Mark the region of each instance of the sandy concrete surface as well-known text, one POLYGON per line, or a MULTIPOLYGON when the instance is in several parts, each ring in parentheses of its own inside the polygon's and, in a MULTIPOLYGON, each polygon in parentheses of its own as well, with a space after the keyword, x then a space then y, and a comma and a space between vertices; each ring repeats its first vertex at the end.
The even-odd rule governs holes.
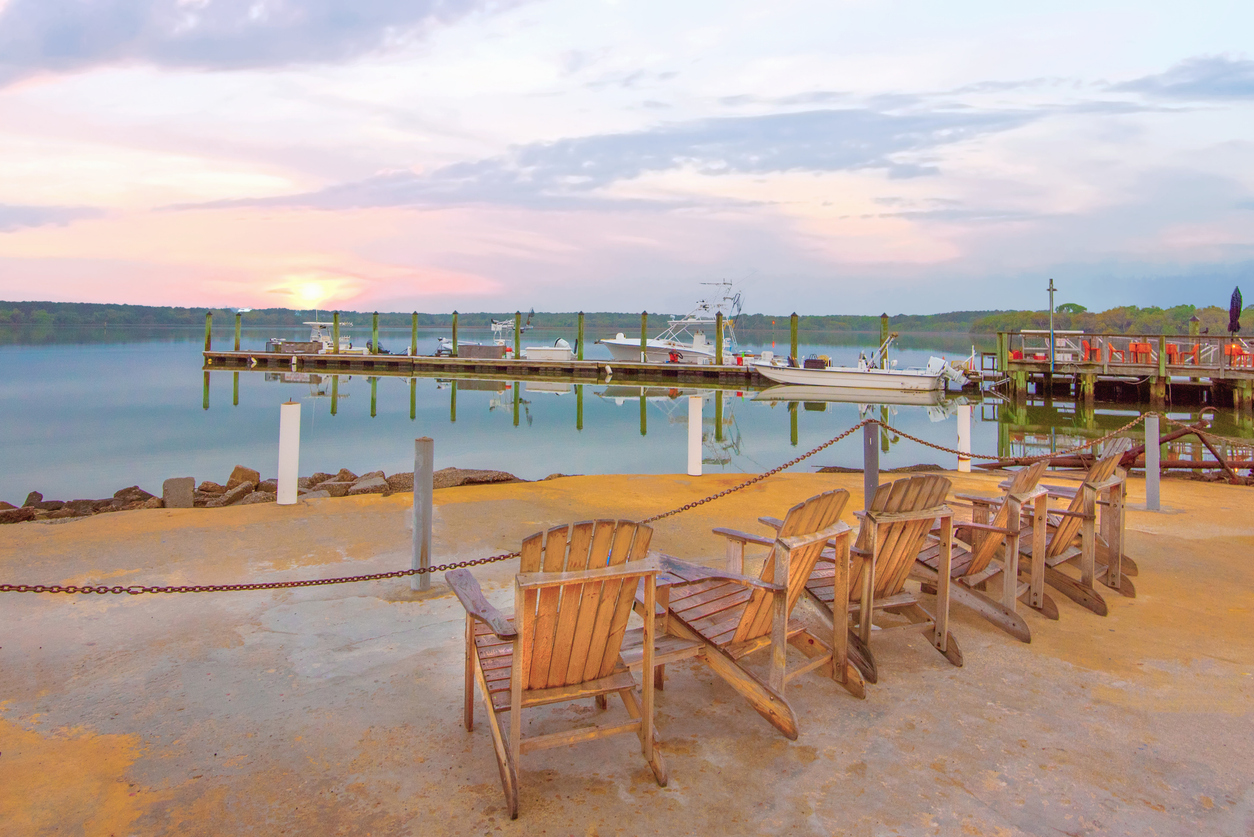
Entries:
MULTIPOLYGON (((1172 481, 1163 483, 1164 512, 1130 511, 1128 551, 1140 564, 1136 600, 1104 591, 1112 612, 1100 619, 1058 595, 1060 622, 1026 612, 1035 640, 1023 645, 959 607, 951 624, 967 663, 954 669, 918 634, 902 632, 873 638, 882 677, 861 702, 815 673, 794 681, 787 692, 800 720, 800 738, 789 743, 699 663, 672 665, 657 722, 672 781, 658 789, 631 736, 530 754, 521 759, 521 817, 507 819, 487 728, 460 727, 463 613, 439 577, 429 594, 412 593, 407 579, 297 590, 137 597, 0 594, 0 833, 9 834, 708 834, 1237 835, 1254 833, 1252 693, 1254 689, 1254 520, 1251 488, 1172 481)), ((409 498, 370 496, 240 508, 138 511, 0 528, 0 583, 203 584, 324 577, 406 568, 409 564, 409 498)), ((732 485, 737 477, 616 476, 449 489, 436 492, 435 559, 444 563, 516 548, 521 537, 548 525, 595 517, 640 518, 732 485)), ((713 564, 722 552, 711 526, 754 527, 753 521, 833 486, 851 489, 850 512, 861 505, 861 476, 788 474, 656 525, 655 548, 713 564)), ((527 730, 555 729, 596 712, 591 701, 531 712, 527 730)), ((505 606, 512 600, 512 561, 475 569, 490 598, 505 606)), ((954 476, 955 490, 994 494, 995 475, 954 476)), ((1130 501, 1143 503, 1143 485, 1132 483, 1130 501)))

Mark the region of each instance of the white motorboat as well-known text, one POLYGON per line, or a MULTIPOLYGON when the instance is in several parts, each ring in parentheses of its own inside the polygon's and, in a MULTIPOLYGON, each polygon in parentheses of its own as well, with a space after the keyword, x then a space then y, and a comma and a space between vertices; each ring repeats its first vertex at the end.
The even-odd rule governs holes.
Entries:
MULTIPOLYGON (((513 330, 515 326, 515 320, 503 320, 491 319, 492 341, 489 343, 482 343, 478 341, 458 340, 458 347, 471 346, 478 346, 485 345, 502 347, 505 359, 513 359, 513 341, 506 338, 506 333, 513 330)), ((452 337, 439 336, 437 340, 439 347, 436 355, 447 356, 452 355, 453 343, 452 337)), ((524 333, 533 328, 531 321, 534 314, 534 310, 528 313, 526 322, 519 326, 519 332, 524 333)), ((557 357, 553 358, 537 358, 532 359, 570 359, 557 357)), ((527 349, 523 349, 522 357, 527 357, 527 349)))
MULTIPOLYGON (((741 297, 729 280, 716 283, 703 283, 719 288, 715 299, 699 301, 694 309, 682 318, 668 320, 668 328, 656 337, 645 339, 644 361, 650 363, 673 363, 710 364, 716 360, 717 346, 706 335, 706 327, 717 328, 717 314, 723 314, 723 333, 714 339, 722 339, 724 362, 732 363, 735 343, 733 319, 740 313, 742 304, 741 297)), ((597 343, 606 346, 614 360, 626 362, 641 362, 641 340, 627 337, 621 331, 613 338, 599 339, 597 343)))
POLYGON ((568 341, 559 337, 552 346, 531 346, 522 348, 522 358, 534 361, 568 361, 574 359, 574 351, 568 341))
POLYGON ((965 382, 965 375, 942 358, 932 356, 925 367, 897 368, 896 363, 887 361, 887 350, 898 334, 892 333, 872 356, 860 355, 857 367, 832 366, 826 358, 809 358, 799 363, 793 358, 781 359, 766 351, 752 365, 765 377, 780 384, 904 392, 926 392, 943 390, 949 381, 960 383, 965 382))
MULTIPOLYGON (((334 354, 334 322, 310 321, 302 324, 311 327, 310 338, 304 342, 287 340, 283 338, 271 338, 267 344, 267 351, 291 354, 334 354)), ((349 337, 342 334, 339 338, 339 354, 368 354, 368 349, 364 347, 354 347, 349 337)), ((340 322, 341 327, 352 327, 352 322, 340 322)))

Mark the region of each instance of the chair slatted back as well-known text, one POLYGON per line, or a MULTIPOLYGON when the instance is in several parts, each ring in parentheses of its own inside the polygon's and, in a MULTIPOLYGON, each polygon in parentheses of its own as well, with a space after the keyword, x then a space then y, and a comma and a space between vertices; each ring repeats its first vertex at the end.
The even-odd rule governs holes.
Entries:
MULTIPOLYGON (((849 492, 843 489, 823 493, 793 507, 787 513, 777 535, 781 538, 802 536, 817 533, 837 522, 849 499, 849 492)), ((805 584, 826 544, 821 541, 793 550, 787 557, 787 579, 775 578, 781 550, 779 545, 774 546, 765 561, 760 576, 762 581, 787 584, 786 614, 790 614, 804 591, 805 584)), ((732 642, 739 642, 764 636, 771 631, 775 593, 755 588, 738 624, 732 642)))
MULTIPOLYGON (((875 598, 880 599, 900 593, 935 517, 881 523, 876 536, 878 548, 875 570, 875 598)), ((914 476, 878 486, 869 510, 873 513, 913 513, 935 508, 941 507, 952 485, 948 479, 938 475, 914 476)), ((869 548, 871 520, 864 518, 854 547, 865 551, 869 548)), ((860 562, 850 575, 850 598, 859 598, 861 589, 860 577, 866 562, 860 562)))
MULTIPOLYGON (((635 577, 549 587, 526 591, 522 617, 516 616, 516 627, 522 635, 522 643, 531 643, 530 670, 524 678, 523 689, 538 689, 575 684, 610 675, 616 666, 639 578, 635 577)), ((646 558, 653 531, 651 527, 624 520, 596 520, 565 525, 534 534, 523 541, 520 558, 520 573, 576 572, 618 565, 646 558)))
MULTIPOLYGON (((1113 440, 1106 446, 1101 455, 1089 470, 1082 485, 1069 504, 1069 511, 1078 512, 1083 511, 1087 498, 1092 497, 1095 501, 1095 486, 1107 480, 1113 475, 1123 456, 1132 446, 1131 440, 1121 437, 1113 440)), ((1064 552, 1079 533, 1083 522, 1081 518, 1065 514, 1060 520, 1051 537, 1046 551, 1047 557, 1053 557, 1064 552)))
MULTIPOLYGON (((1018 525, 1019 509, 1014 509, 1015 517, 1011 518, 1012 505, 1011 496, 1023 494, 1034 490, 1048 467, 1048 460, 1043 460, 1025 467, 1014 474, 1006 491, 1004 499, 993 518, 991 525, 1001 528, 1007 528, 1012 525, 1018 525)), ((981 572, 987 568, 989 564, 1005 544, 1006 535, 1001 533, 981 533, 977 532, 973 538, 972 560, 966 571, 968 575, 981 572)))

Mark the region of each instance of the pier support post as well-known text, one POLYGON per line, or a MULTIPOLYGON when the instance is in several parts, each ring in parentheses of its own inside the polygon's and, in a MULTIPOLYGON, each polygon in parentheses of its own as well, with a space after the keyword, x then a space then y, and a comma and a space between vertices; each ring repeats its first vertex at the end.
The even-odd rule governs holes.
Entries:
POLYGON ((458 313, 455 309, 452 313, 452 344, 450 354, 451 357, 458 357, 458 313))
POLYGON ((997 331, 996 352, 997 371, 1004 374, 1008 371, 1008 363, 1007 362, 1008 354, 1006 350, 1007 338, 1006 333, 1002 331, 997 331))
POLYGON ((416 420, 416 378, 410 378, 410 415, 411 421, 416 420))
POLYGON ((797 447, 799 442, 798 421, 798 404, 795 400, 788 402, 788 409, 790 416, 790 443, 792 447, 797 447))
POLYGON ((211 332, 212 326, 212 312, 207 310, 205 317, 205 336, 204 351, 208 352, 212 350, 212 336, 211 332))
POLYGON ((692 476, 702 476, 702 414, 703 398, 698 395, 689 395, 688 400, 688 435, 687 458, 687 475, 692 476))
MULTIPOLYGON (((880 341, 879 345, 882 347, 887 340, 889 335, 889 318, 886 312, 881 314, 880 319, 880 341)), ((881 368, 885 369, 889 369, 888 356, 887 350, 885 349, 881 364, 881 368)))
POLYGON ((378 327, 379 317, 378 312, 377 311, 373 313, 372 325, 372 335, 371 354, 375 355, 379 354, 379 325, 378 327))
POLYGON ((239 372, 233 372, 233 406, 238 406, 239 402, 239 372))
POLYGON ((417 347, 418 313, 416 311, 412 313, 411 328, 411 339, 409 355, 412 357, 418 355, 417 347))
POLYGON ((1145 419, 1145 463, 1146 485, 1146 509, 1156 511, 1160 509, 1160 443, 1159 416, 1155 414, 1148 414, 1145 419))
POLYGON ((799 351, 799 337, 798 333, 799 321, 798 315, 795 311, 790 318, 790 352, 789 357, 797 359, 799 351))
POLYGON ((715 340, 716 344, 715 353, 715 363, 720 366, 724 364, 724 351, 722 334, 723 334, 724 314, 720 311, 716 313, 716 329, 715 340))
POLYGON ((1011 374, 1012 386, 1012 394, 1016 400, 1026 399, 1028 392, 1028 373, 1023 370, 1016 370, 1011 374))
POLYGON ((1163 407, 1166 402, 1166 377, 1155 376, 1150 379, 1150 389, 1151 403, 1156 407, 1163 407))
MULTIPOLYGON (((426 436, 415 440, 413 499, 412 569, 428 569, 431 565, 432 513, 434 458, 434 441, 426 436)), ((429 572, 411 576, 411 591, 426 591, 430 589, 430 577, 429 572)))
POLYGON ((583 427, 583 408, 584 384, 576 384, 576 427, 577 431, 582 431, 583 427))
POLYGON ((515 361, 521 360, 521 333, 522 323, 520 311, 516 311, 514 322, 514 349, 513 356, 515 361))
MULTIPOLYGON (((340 316, 338 311, 333 314, 332 333, 332 354, 340 354, 340 316)), ((333 414, 334 412, 334 404, 333 406, 333 414)))
POLYGON ((457 403, 457 381, 453 380, 451 383, 450 406, 450 423, 456 423, 457 403))
POLYGON ((1167 356, 1166 345, 1166 335, 1159 335, 1158 346, 1158 374, 1160 378, 1165 380, 1167 376, 1166 367, 1167 356))
MULTIPOLYGON (((1194 314, 1189 321, 1189 336, 1196 339, 1199 335, 1200 323, 1200 319, 1194 314)), ((1199 382, 1200 378, 1190 376, 1189 381, 1193 383, 1199 382)))
POLYGON ((1086 405, 1091 407, 1095 399, 1096 373, 1083 373, 1080 377, 1080 391, 1081 399, 1086 405))
POLYGON ((715 442, 722 442, 724 433, 723 428, 723 391, 716 388, 713 392, 714 402, 714 416, 715 438, 715 442))
POLYGON ((513 417, 513 426, 518 428, 520 417, 520 397, 521 383, 515 380, 512 387, 513 393, 513 417))
POLYGON ((332 378, 330 415, 334 416, 337 414, 338 404, 338 375, 333 375, 332 378))
POLYGON ((640 423, 640 435, 643 437, 647 435, 647 400, 645 394, 645 388, 642 384, 639 399, 640 423))
POLYGON ((289 401, 281 405, 280 412, 279 445, 277 473, 277 487, 276 504, 281 505, 294 505, 297 501, 297 482, 299 474, 300 422, 300 402, 289 401))
POLYGON ((879 484, 879 425, 875 423, 869 423, 863 426, 864 489, 864 511, 869 511, 877 488, 879 484))
POLYGON ((647 311, 643 311, 641 315, 640 344, 640 362, 643 363, 647 362, 647 322, 648 318, 647 311))
MULTIPOLYGON (((971 452, 971 430, 972 408, 970 404, 965 404, 957 406, 957 446, 958 450, 968 454, 971 452)), ((971 460, 969 456, 963 456, 959 454, 957 461, 957 471, 968 474, 971 470, 971 460)))
POLYGON ((376 407, 377 405, 377 385, 378 377, 370 377, 370 390, 371 394, 370 401, 370 414, 371 418, 375 418, 377 413, 376 407))
POLYGON ((576 344, 577 358, 580 362, 584 360, 584 351, 585 319, 584 312, 580 311, 578 314, 577 339, 576 344))
POLYGON ((235 316, 234 331, 234 351, 239 352, 241 347, 241 329, 242 313, 236 312, 235 316))
POLYGON ((207 411, 209 407, 210 379, 210 372, 205 370, 203 377, 203 395, 202 408, 207 411))

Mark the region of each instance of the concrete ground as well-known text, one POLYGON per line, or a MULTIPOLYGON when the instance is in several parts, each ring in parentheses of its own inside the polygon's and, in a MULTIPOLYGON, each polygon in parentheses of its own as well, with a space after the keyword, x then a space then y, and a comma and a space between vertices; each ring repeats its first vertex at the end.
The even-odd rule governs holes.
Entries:
MULTIPOLYGON (((1128 552, 1140 563, 1136 600, 1105 592, 1111 615, 1099 618, 1057 595, 1062 620, 1053 623, 1028 610, 1034 642, 1022 644, 958 607, 953 624, 966 664, 954 669, 918 634, 901 632, 873 638, 882 677, 861 702, 815 673, 796 680, 788 692, 802 726, 797 742, 786 740, 698 662, 671 666, 657 719, 672 781, 658 789, 631 736, 530 754, 521 759, 521 818, 507 819, 487 728, 460 727, 463 613, 439 577, 429 594, 411 593, 408 579, 298 590, 151 596, 0 595, 0 832, 7 834, 557 834, 718 833, 1056 835, 1254 834, 1253 678, 1254 496, 1249 488, 1171 481, 1163 485, 1164 512, 1130 511, 1128 552)), ((0 528, 0 583, 203 584, 328 577, 408 567, 410 500, 395 495, 204 510, 148 510, 0 528)), ((618 476, 449 489, 436 492, 436 560, 443 563, 516 548, 522 536, 552 524, 595 517, 640 518, 729 486, 736 477, 618 476)), ((753 520, 834 486, 851 489, 850 512, 861 505, 860 476, 788 474, 658 524, 654 547, 688 558, 717 561, 723 546, 708 532, 715 525, 753 526, 753 520)), ((531 712, 528 729, 552 728, 595 714, 591 701, 531 712)), ((475 569, 490 598, 505 606, 512 600, 512 561, 475 569)), ((956 491, 994 493, 995 475, 954 476, 956 491)), ((1133 483, 1130 500, 1143 503, 1143 484, 1133 483)))

